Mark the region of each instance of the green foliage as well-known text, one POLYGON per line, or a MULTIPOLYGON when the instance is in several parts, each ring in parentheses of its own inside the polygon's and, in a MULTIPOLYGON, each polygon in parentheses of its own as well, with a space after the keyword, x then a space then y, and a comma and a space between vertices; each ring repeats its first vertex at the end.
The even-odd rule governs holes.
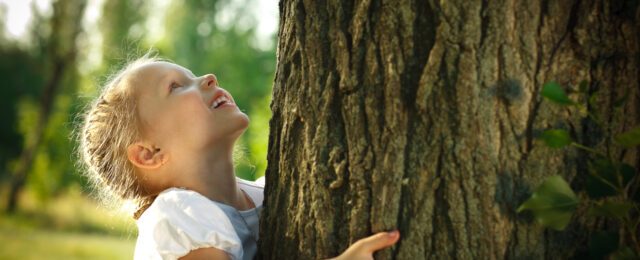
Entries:
POLYGON ((20 195, 25 187, 38 194, 39 199, 44 200, 64 190, 67 184, 79 178, 71 173, 75 172, 70 155, 73 149, 68 141, 69 131, 65 126, 68 122, 70 104, 76 89, 77 74, 75 67, 75 44, 80 15, 84 9, 84 1, 53 1, 51 5, 52 13, 47 16, 33 8, 30 35, 25 36, 28 41, 8 41, 0 43, 0 75, 3 79, 3 87, 0 96, 3 123, 2 144, 0 151, 0 174, 7 174, 0 181, 21 184, 22 177, 27 176, 26 185, 13 186, 20 195))
POLYGON ((604 159, 597 159, 597 160, 590 162, 590 168, 589 166, 590 175, 588 181, 591 185, 587 187, 587 191, 590 197, 596 199, 616 195, 618 186, 616 185, 617 181, 616 172, 612 162, 608 160, 604 159))
POLYGON ((113 66, 123 57, 130 57, 126 52, 131 52, 141 41, 144 36, 145 31, 142 27, 147 14, 147 4, 141 0, 111 0, 105 2, 102 12, 102 16, 99 22, 99 28, 104 40, 104 49, 103 49, 105 60, 102 69, 99 73, 105 73, 109 67, 113 66))
POLYGON ((591 209, 590 207, 589 214, 596 216, 601 216, 615 218, 622 218, 627 215, 629 211, 633 208, 634 204, 627 202, 621 202, 605 201, 601 203, 595 203, 591 209))
POLYGON ((555 175, 545 180, 537 189, 529 199, 520 206, 516 211, 521 212, 527 210, 531 211, 534 215, 537 221, 546 227, 552 228, 556 230, 563 230, 570 221, 572 214, 579 202, 577 197, 562 177, 555 175))
POLYGON ((554 82, 549 82, 544 85, 542 90, 541 95, 551 101, 561 105, 573 105, 574 103, 567 95, 563 89, 558 83, 554 82))
POLYGON ((267 130, 269 127, 269 120, 271 117, 271 110, 268 109, 271 101, 271 95, 267 95, 261 100, 255 102, 251 108, 251 115, 250 113, 251 122, 247 133, 249 142, 248 141, 251 160, 255 165, 255 177, 258 178, 265 174, 267 163, 266 159, 267 157, 267 153, 269 132, 267 130))
POLYGON ((586 191, 590 198, 595 199, 599 199, 616 195, 617 193, 615 187, 610 184, 607 180, 602 178, 595 175, 588 175, 586 178, 586 191))
POLYGON ((0 227, 10 226, 22 229, 46 229, 54 231, 95 233, 118 236, 136 235, 135 220, 122 209, 101 207, 98 202, 85 196, 82 192, 82 188, 77 184, 73 184, 64 193, 51 197, 46 201, 40 201, 38 192, 31 189, 27 189, 20 198, 21 206, 15 214, 9 215, 0 214, 0 227))
POLYGON ((10 170, 9 166, 19 155, 25 142, 23 132, 19 128, 29 126, 18 126, 23 119, 18 115, 20 108, 27 99, 32 100, 37 99, 37 93, 41 90, 44 79, 42 73, 42 65, 37 56, 29 51, 3 42, 0 46, 0 78, 2 78, 2 87, 0 87, 0 119, 3 125, 0 129, 0 138, 1 142, 0 149, 0 181, 8 178, 7 174, 10 170))
POLYGON ((572 140, 569 134, 566 130, 560 129, 550 129, 543 132, 540 138, 548 146, 552 148, 561 148, 571 144, 572 140))
MULTIPOLYGON (((640 227, 640 201, 631 196, 639 197, 638 187, 631 187, 638 184, 638 170, 629 164, 616 160, 610 153, 610 149, 602 151, 577 143, 565 129, 547 129, 539 137, 545 145, 551 148, 559 148, 569 145, 587 152, 588 172, 579 174, 578 178, 586 178, 584 190, 577 191, 586 193, 587 199, 579 202, 574 192, 560 176, 556 175, 550 177, 541 184, 526 202, 518 208, 518 213, 527 210, 532 212, 536 220, 546 227, 561 231, 568 224, 576 208, 583 203, 588 207, 588 216, 592 217, 609 218, 619 223, 621 232, 598 231, 592 234, 589 244, 589 255, 594 259, 600 259, 610 257, 614 259, 636 259, 640 250, 640 243, 638 243, 638 227, 640 227)), ((600 127, 607 129, 611 129, 594 114, 597 109, 597 92, 588 93, 589 83, 583 80, 578 89, 589 106, 583 105, 570 99, 558 83, 550 82, 544 85, 541 95, 548 100, 567 109, 571 107, 578 109, 581 116, 590 120, 600 127)), ((626 132, 616 135, 606 131, 605 136, 611 142, 626 148, 631 148, 640 144, 640 126, 626 132)), ((616 107, 623 106, 627 101, 626 94, 611 103, 616 107)))

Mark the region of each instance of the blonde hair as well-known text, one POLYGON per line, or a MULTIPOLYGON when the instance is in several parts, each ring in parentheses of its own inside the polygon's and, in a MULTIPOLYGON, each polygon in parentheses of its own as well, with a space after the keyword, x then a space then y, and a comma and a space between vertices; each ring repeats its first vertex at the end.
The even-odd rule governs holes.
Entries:
POLYGON ((130 76, 133 71, 147 64, 164 60, 151 51, 143 56, 127 64, 121 69, 110 77, 100 91, 98 97, 90 103, 81 118, 82 122, 76 134, 79 145, 78 152, 84 167, 84 172, 103 201, 113 203, 114 199, 122 205, 129 203, 134 205, 133 215, 136 220, 151 203, 155 197, 151 194, 147 194, 136 176, 134 166, 127 158, 127 147, 141 137, 140 128, 141 123, 137 111, 135 90, 131 85, 130 76))

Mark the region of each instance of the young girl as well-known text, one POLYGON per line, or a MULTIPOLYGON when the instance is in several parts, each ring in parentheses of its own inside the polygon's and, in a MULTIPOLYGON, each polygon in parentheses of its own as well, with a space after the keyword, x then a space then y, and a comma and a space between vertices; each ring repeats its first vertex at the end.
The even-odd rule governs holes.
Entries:
MULTIPOLYGON (((139 230, 134 259, 252 259, 256 253, 259 217, 263 198, 263 185, 239 179, 234 175, 233 150, 234 144, 250 123, 247 115, 240 111, 227 91, 219 86, 215 75, 209 74, 198 77, 187 69, 147 54, 115 74, 86 112, 79 135, 80 152, 88 174, 95 186, 122 200, 135 202, 137 209, 134 215, 139 230)), ((354 243, 338 259, 372 259, 372 253, 392 245, 399 239, 398 231, 379 233, 354 243)))

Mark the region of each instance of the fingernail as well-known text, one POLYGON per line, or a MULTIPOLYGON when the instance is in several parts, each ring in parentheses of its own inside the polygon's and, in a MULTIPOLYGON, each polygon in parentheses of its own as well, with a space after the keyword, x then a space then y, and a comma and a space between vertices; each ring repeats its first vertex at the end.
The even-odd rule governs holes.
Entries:
POLYGON ((390 238, 394 238, 399 235, 399 231, 397 230, 395 230, 391 232, 388 232, 388 235, 390 238))

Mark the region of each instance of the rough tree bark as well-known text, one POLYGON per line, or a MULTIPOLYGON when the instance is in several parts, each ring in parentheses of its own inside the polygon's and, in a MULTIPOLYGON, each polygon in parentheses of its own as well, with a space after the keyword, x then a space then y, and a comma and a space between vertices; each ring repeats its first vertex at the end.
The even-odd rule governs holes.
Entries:
POLYGON ((640 162, 637 150, 621 150, 601 139, 592 121, 580 119, 576 110, 558 107, 542 101, 539 94, 543 83, 554 80, 571 89, 583 80, 589 81, 589 92, 598 92, 598 114, 610 123, 614 133, 629 129, 639 123, 640 17, 637 1, 465 1, 380 0, 340 1, 291 0, 281 1, 277 70, 273 94, 264 213, 261 221, 260 256, 265 259, 313 259, 336 256, 351 243, 373 232, 398 228, 403 236, 394 248, 377 253, 379 259, 536 259, 569 257, 586 244, 591 224, 577 216, 564 232, 544 230, 525 214, 516 214, 515 210, 545 177, 561 174, 575 187, 583 186, 580 176, 584 171, 584 154, 572 149, 551 150, 539 144, 535 137, 539 131, 552 127, 568 128, 575 139, 585 144, 605 147, 636 167, 640 162), (625 106, 617 112, 611 104, 622 95, 630 96, 625 106))

